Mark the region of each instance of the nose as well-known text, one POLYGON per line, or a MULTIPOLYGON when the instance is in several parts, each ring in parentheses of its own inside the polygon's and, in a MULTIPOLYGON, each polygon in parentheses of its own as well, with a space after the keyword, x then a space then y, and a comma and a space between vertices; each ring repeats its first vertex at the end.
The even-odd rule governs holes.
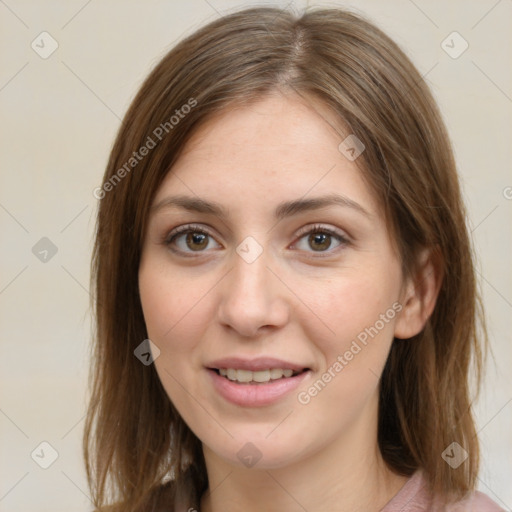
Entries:
POLYGON ((218 311, 218 320, 224 326, 232 329, 242 337, 256 337, 264 332, 282 327, 289 321, 290 309, 290 302, 287 297, 287 289, 276 276, 276 272, 269 269, 265 250, 256 260, 249 263, 236 253, 234 255, 234 267, 222 281, 221 296, 218 311))

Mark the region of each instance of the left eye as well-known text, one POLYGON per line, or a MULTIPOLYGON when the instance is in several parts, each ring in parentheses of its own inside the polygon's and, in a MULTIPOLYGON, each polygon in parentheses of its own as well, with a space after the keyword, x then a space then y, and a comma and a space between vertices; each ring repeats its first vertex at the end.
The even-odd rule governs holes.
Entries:
MULTIPOLYGON (((301 236, 298 242, 304 242, 306 243, 308 247, 312 248, 314 252, 328 252, 332 245, 334 239, 339 244, 335 247, 341 246, 347 243, 347 239, 342 235, 330 229, 322 227, 314 227, 301 236)), ((311 252, 305 248, 300 246, 300 243, 296 244, 300 250, 304 250, 307 252, 311 252)))

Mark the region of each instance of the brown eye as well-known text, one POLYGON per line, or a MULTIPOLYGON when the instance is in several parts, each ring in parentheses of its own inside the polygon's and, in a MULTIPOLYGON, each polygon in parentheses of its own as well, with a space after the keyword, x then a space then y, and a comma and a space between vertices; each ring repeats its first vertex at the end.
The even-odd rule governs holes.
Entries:
POLYGON ((164 243, 174 252, 187 254, 204 252, 211 247, 212 243, 215 249, 221 247, 208 232, 202 228, 198 226, 185 225, 178 228, 169 234, 164 243))
POLYGON ((197 232, 190 232, 186 234, 186 243, 187 247, 194 251, 199 251, 207 247, 208 243, 208 235, 203 233, 197 232))
POLYGON ((299 249, 306 252, 324 253, 329 254, 334 253, 339 248, 348 245, 349 241, 343 234, 342 232, 338 232, 333 229, 317 225, 316 225, 308 229, 301 232, 299 240, 295 245, 299 249), (337 245, 333 246, 334 241, 337 245))
POLYGON ((310 234, 308 238, 308 242, 311 248, 315 251, 323 251, 329 248, 331 244, 332 240, 331 239, 331 235, 326 233, 313 233, 315 234, 310 234))

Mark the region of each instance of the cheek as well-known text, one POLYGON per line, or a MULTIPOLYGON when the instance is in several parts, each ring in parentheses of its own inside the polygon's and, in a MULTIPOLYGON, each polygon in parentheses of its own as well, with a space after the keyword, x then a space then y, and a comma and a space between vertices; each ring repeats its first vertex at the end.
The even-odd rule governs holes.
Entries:
POLYGON ((203 280, 195 280, 176 272, 171 273, 156 269, 156 265, 141 266, 139 273, 139 287, 141 301, 148 337, 160 349, 160 355, 154 360, 155 368, 167 394, 186 422, 193 425, 198 421, 193 419, 202 415, 194 406, 195 402, 190 400, 191 395, 197 400, 202 400, 203 389, 194 377, 201 365, 200 340, 204 338, 210 312, 205 311, 208 306, 207 293, 213 284, 203 280))
POLYGON ((139 288, 142 307, 149 338, 159 347, 162 352, 179 353, 190 352, 194 347, 193 340, 198 340, 203 329, 206 316, 205 309, 208 303, 205 299, 211 286, 208 280, 202 279, 191 279, 177 272, 167 273, 154 268, 141 267, 139 274, 139 288))
MULTIPOLYGON (((330 427, 325 428, 325 435, 334 435, 338 428, 334 425, 344 425, 359 414, 376 396, 379 379, 386 361, 393 338, 394 325, 397 314, 396 307, 399 289, 393 276, 393 271, 389 270, 386 278, 377 279, 376 274, 368 273, 331 281, 328 286, 311 287, 308 304, 313 312, 320 317, 328 327, 318 328, 319 322, 302 322, 303 326, 310 326, 306 337, 314 342, 321 356, 319 370, 314 379, 300 390, 299 401, 304 410, 313 416, 322 417, 330 427)), ((311 312, 304 308, 304 314, 312 318, 311 312)))
POLYGON ((376 268, 355 269, 351 272, 345 272, 341 278, 332 278, 324 282, 304 282, 300 289, 308 308, 302 308, 304 319, 309 315, 310 321, 301 322, 303 326, 309 326, 308 338, 317 341, 327 357, 333 358, 333 353, 348 350, 352 340, 358 339, 364 344, 365 338, 376 339, 375 328, 379 338, 392 338, 396 312, 393 306, 399 298, 399 275, 391 265, 386 269, 376 268), (368 333, 369 329, 373 338, 368 333))

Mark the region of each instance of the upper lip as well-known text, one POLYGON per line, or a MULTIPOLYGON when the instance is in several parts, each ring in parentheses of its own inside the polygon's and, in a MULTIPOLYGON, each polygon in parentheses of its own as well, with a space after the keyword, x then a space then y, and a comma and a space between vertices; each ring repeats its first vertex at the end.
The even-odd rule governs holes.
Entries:
POLYGON ((206 366, 211 369, 239 369, 253 371, 258 371, 270 369, 290 369, 294 371, 301 371, 309 368, 305 365, 291 362, 271 357, 261 357, 250 359, 239 357, 229 357, 216 360, 209 363, 206 366))

